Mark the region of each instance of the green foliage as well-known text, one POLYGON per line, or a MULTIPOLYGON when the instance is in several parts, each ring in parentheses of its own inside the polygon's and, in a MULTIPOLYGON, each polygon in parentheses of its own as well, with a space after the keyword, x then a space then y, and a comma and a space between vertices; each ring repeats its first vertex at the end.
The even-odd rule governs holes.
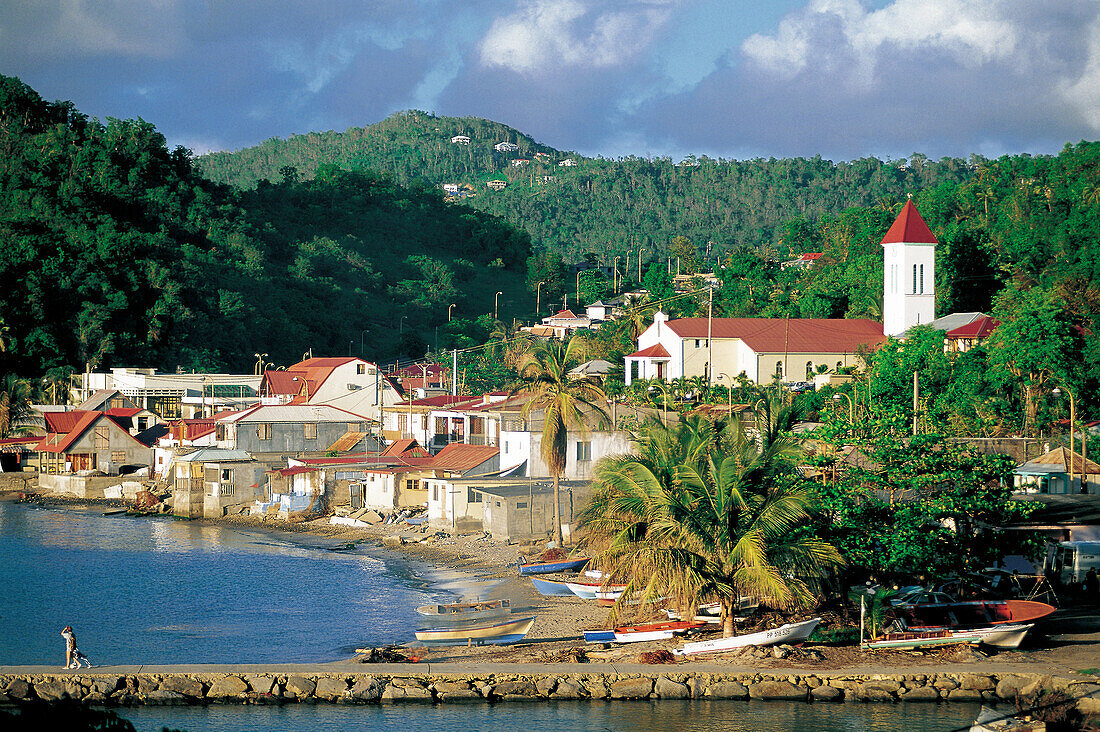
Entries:
POLYGON ((813 460, 823 475, 820 491, 824 506, 819 534, 834 544, 852 565, 874 572, 922 573, 929 577, 944 577, 995 565, 1008 554, 1028 554, 1033 546, 1025 532, 1001 532, 996 528, 1024 518, 1032 508, 1027 504, 1011 501, 1013 461, 1002 455, 986 455, 936 434, 907 435, 905 416, 896 414, 866 419, 853 426, 831 419, 814 436, 820 440, 820 450, 813 460), (840 448, 849 445, 856 449, 850 457, 840 448))

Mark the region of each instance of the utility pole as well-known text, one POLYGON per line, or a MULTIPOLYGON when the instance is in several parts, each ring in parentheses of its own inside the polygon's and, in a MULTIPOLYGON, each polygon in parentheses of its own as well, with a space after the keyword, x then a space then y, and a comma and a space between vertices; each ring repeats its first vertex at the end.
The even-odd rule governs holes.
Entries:
POLYGON ((707 340, 708 352, 707 373, 708 387, 714 387, 713 366, 712 328, 713 312, 713 288, 708 286, 708 327, 707 340))
POLYGON ((457 396, 457 347, 453 351, 452 380, 452 396, 457 396))
POLYGON ((918 371, 913 371, 913 415, 912 434, 915 436, 918 430, 918 418, 919 396, 919 388, 918 371))

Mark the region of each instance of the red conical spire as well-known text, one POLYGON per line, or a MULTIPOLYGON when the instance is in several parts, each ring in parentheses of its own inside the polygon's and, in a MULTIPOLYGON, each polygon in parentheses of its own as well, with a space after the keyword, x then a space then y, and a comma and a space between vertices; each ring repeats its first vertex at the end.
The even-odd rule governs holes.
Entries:
POLYGON ((883 239, 881 244, 895 243, 938 244, 937 240, 923 219, 910 199, 906 203, 883 239))

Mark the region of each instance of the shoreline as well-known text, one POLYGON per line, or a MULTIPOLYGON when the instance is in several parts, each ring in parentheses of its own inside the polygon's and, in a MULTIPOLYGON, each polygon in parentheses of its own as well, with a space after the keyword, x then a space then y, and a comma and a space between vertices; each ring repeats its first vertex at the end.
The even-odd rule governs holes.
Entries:
MULTIPOLYGON (((537 615, 536 625, 523 641, 507 646, 448 646, 425 648, 411 638, 397 649, 426 664, 460 664, 464 666, 579 663, 577 670, 602 664, 632 664, 643 652, 673 649, 680 641, 657 641, 620 645, 583 643, 582 630, 606 627, 610 609, 573 597, 544 597, 516 571, 515 562, 520 554, 539 550, 527 545, 509 545, 477 535, 437 537, 433 531, 395 524, 361 527, 330 525, 327 517, 306 521, 281 521, 267 517, 231 516, 218 519, 190 519, 200 525, 220 526, 274 537, 302 546, 350 554, 363 554, 402 568, 412 577, 426 583, 425 590, 459 599, 463 587, 483 588, 488 580, 504 580, 484 596, 511 598, 514 611, 537 615)), ((877 668, 888 673, 911 673, 914 668, 937 669, 942 672, 988 669, 1014 669, 1013 673, 1076 675, 1079 671, 1100 667, 1100 607, 1061 608, 1044 629, 1050 634, 1056 628, 1063 633, 1040 638, 1041 627, 1032 631, 1027 648, 989 653, 961 648, 922 651, 862 651, 857 648, 813 643, 777 654, 770 648, 727 653, 702 659, 690 658, 663 668, 688 670, 708 666, 729 670, 751 668, 758 672, 787 673, 799 668, 808 673, 847 673, 862 668, 877 668)), ((88 500, 40 495, 34 501, 58 507, 123 508, 124 502, 105 499, 88 500)), ((366 663, 365 654, 326 665, 352 664, 368 673, 383 664, 366 663)))

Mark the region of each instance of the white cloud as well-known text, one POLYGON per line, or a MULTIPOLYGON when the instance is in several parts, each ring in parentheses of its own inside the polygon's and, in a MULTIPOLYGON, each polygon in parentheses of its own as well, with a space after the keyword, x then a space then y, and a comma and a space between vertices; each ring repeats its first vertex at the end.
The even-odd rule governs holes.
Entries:
POLYGON ((510 15, 495 20, 481 41, 479 48, 482 65, 503 67, 523 74, 562 66, 613 67, 629 62, 644 52, 660 29, 669 19, 672 9, 669 2, 585 3, 574 0, 532 0, 510 15))
POLYGON ((1088 58, 1079 77, 1063 81, 1059 90, 1066 100, 1080 110, 1086 124, 1095 132, 1100 131, 1100 17, 1091 24, 1088 30, 1088 58))
POLYGON ((806 8, 783 19, 774 35, 753 34, 743 42, 741 49, 746 58, 784 78, 790 78, 823 62, 827 64, 838 53, 850 54, 856 63, 848 71, 855 77, 871 80, 881 51, 886 47, 907 50, 921 49, 940 55, 950 55, 955 61, 968 66, 1006 58, 1017 51, 1022 30, 1009 11, 1017 4, 1004 0, 899 0, 881 9, 868 11, 858 0, 812 0, 806 8))

